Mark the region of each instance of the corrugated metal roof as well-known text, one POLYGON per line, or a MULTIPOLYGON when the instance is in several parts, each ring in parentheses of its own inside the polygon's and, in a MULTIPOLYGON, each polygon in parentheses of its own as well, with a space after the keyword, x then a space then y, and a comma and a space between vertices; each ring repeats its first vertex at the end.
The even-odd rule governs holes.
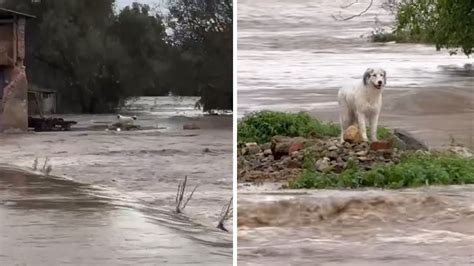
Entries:
POLYGON ((10 17, 14 15, 21 16, 28 18, 37 18, 33 15, 32 15, 16 11, 0 7, 0 18, 10 17))

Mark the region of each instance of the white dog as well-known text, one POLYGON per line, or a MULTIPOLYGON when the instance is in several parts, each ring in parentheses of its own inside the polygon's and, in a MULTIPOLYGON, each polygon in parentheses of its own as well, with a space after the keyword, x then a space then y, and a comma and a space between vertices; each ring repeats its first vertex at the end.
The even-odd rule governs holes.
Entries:
POLYGON ((368 141, 366 129, 366 118, 370 122, 371 130, 371 141, 377 141, 377 133, 378 121, 382 103, 382 91, 386 83, 386 71, 379 68, 368 68, 363 76, 363 80, 355 85, 349 87, 345 87, 339 90, 338 96, 338 100, 341 110, 340 116, 341 132, 341 142, 344 142, 343 136, 345 131, 350 125, 357 124, 363 140, 368 141))
POLYGON ((132 125, 133 123, 133 121, 137 119, 136 116, 129 117, 127 116, 123 116, 119 114, 118 113, 117 118, 121 124, 127 124, 132 125))

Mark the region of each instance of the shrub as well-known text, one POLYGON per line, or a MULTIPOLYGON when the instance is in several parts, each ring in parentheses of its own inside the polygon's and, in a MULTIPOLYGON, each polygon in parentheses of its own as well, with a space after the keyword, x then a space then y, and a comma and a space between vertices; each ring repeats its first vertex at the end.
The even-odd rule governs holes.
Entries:
MULTIPOLYGON (((337 137, 340 133, 340 129, 339 125, 331 122, 324 122, 310 116, 310 114, 303 112, 295 113, 291 113, 267 111, 261 111, 259 112, 251 113, 242 119, 238 124, 238 142, 239 144, 251 142, 264 143, 269 142, 273 136, 279 135, 291 137, 295 137, 299 136, 304 137, 337 137)), ((380 126, 377 133, 380 140, 388 139, 393 135, 389 129, 380 126)), ((370 130, 367 131, 370 138, 370 130)))
POLYGON ((266 111, 262 111, 260 112, 252 113, 242 119, 238 124, 238 142, 241 143, 251 142, 264 143, 269 142, 273 136, 279 135, 293 137, 299 136, 306 137, 312 136, 321 137, 325 136, 330 137, 334 137, 340 134, 339 126, 330 122, 324 122, 312 117, 307 113, 302 112, 298 113, 290 113, 266 111))

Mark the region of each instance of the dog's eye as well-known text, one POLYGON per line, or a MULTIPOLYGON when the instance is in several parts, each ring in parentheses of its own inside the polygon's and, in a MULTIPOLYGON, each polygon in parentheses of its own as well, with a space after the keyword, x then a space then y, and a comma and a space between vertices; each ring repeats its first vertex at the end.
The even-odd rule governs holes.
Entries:
POLYGON ((375 77, 378 75, 374 74, 371 76, 375 77))

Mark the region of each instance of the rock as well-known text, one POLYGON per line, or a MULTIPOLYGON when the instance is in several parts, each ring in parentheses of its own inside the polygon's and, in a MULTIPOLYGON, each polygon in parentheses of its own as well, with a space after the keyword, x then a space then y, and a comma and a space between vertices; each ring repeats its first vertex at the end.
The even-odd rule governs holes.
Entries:
POLYGON ((286 156, 290 154, 290 148, 292 152, 295 151, 301 150, 304 146, 306 139, 301 137, 295 137, 295 138, 279 136, 276 136, 272 138, 271 145, 271 149, 273 156, 275 160, 279 160, 282 156, 286 156))
POLYGON ((183 130, 197 130, 201 128, 195 123, 188 123, 183 125, 183 130))
POLYGON ((336 159, 338 158, 340 154, 336 151, 331 151, 327 153, 326 156, 327 157, 329 157, 331 159, 336 159))
POLYGON ((416 139, 413 135, 406 131, 399 129, 395 129, 394 131, 394 135, 406 145, 406 149, 411 150, 428 150, 428 147, 421 141, 416 139))
POLYGON ((361 151, 354 153, 359 156, 363 156, 367 155, 367 151, 361 151))
POLYGON ((472 151, 466 147, 464 147, 460 146, 450 147, 449 151, 463 158, 465 158, 469 159, 474 158, 474 156, 473 151, 472 151))
POLYGON ((329 158, 327 157, 325 157, 318 160, 315 165, 317 171, 324 172, 325 172, 331 169, 331 162, 329 158))
POLYGON ((388 150, 392 149, 392 143, 388 142, 380 141, 376 141, 378 142, 372 142, 370 145, 370 150, 376 151, 381 150, 388 150))
POLYGON ((348 149, 352 149, 353 148, 353 144, 352 144, 348 142, 344 142, 343 145, 344 148, 348 149))
POLYGON ((356 125, 350 125, 345 131, 343 137, 344 141, 351 143, 359 143, 363 142, 363 140, 358 128, 356 125))
POLYGON ((338 150, 338 147, 334 145, 332 146, 331 146, 327 149, 330 151, 338 150))
POLYGON ((407 148, 407 146, 405 142, 400 139, 400 138, 395 135, 394 135, 390 138, 390 142, 391 142, 393 147, 395 147, 394 149, 406 150, 407 148))
POLYGON ((266 149, 271 150, 271 143, 265 143, 260 145, 261 150, 268 150, 266 149))
POLYGON ((291 154, 294 152, 296 152, 302 150, 304 146, 304 141, 296 141, 298 142, 294 142, 290 145, 288 153, 291 154))
POLYGON ((271 149, 265 149, 263 152, 264 156, 268 156, 272 155, 272 153, 271 149))
POLYGON ((300 153, 299 151, 295 151, 291 152, 290 156, 291 158, 295 158, 299 157, 300 153))
POLYGON ((288 161, 286 165, 287 167, 292 169, 297 168, 301 168, 302 166, 302 164, 298 161, 292 159, 288 161))
POLYGON ((253 155, 258 153, 261 152, 260 148, 257 143, 246 143, 244 148, 245 150, 245 151, 244 155, 249 154, 253 155))

